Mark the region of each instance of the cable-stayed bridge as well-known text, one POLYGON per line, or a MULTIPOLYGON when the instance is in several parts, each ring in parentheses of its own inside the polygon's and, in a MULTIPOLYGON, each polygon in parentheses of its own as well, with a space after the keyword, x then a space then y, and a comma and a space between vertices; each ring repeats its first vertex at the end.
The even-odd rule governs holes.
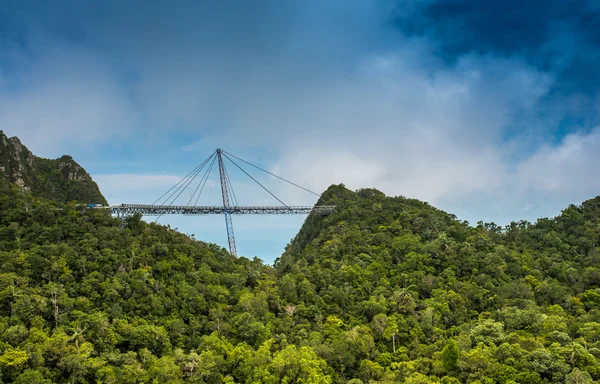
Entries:
POLYGON ((151 204, 124 204, 105 207, 101 206, 92 206, 99 209, 109 209, 111 213, 120 217, 136 214, 147 216, 156 216, 155 223, 162 215, 194 215, 223 214, 225 219, 230 254, 237 255, 233 226, 232 215, 236 214, 243 215, 273 215, 312 214, 327 215, 334 211, 335 206, 299 206, 286 204, 262 184, 238 163, 242 163, 313 195, 318 196, 320 195, 225 151, 217 148, 211 155, 151 204), (279 203, 279 205, 271 206, 248 206, 239 204, 223 159, 227 160, 279 203), (222 205, 216 206, 208 206, 198 205, 200 197, 206 188, 213 171, 218 172, 221 192, 222 205), (181 198, 186 191, 190 195, 186 203, 182 204, 181 198))
POLYGON ((228 210, 224 207, 218 206, 176 206, 154 205, 126 204, 107 207, 115 214, 122 216, 136 214, 141 214, 147 216, 161 216, 167 214, 198 215, 213 214, 224 214, 227 210, 232 214, 308 214, 312 213, 321 214, 328 214, 332 212, 335 206, 230 206, 228 210))

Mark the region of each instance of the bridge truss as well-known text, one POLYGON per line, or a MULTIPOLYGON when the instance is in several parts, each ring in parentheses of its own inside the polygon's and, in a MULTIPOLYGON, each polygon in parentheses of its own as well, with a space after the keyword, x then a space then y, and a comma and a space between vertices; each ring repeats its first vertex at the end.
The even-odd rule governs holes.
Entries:
POLYGON ((277 214, 289 215, 294 214, 310 214, 327 215, 334 211, 335 206, 289 206, 276 196, 241 166, 238 161, 298 188, 314 195, 319 196, 318 194, 270 172, 221 149, 218 149, 154 202, 148 205, 142 204, 124 204, 98 208, 108 208, 114 214, 120 217, 135 214, 139 214, 147 216, 157 216, 155 222, 163 215, 171 214, 190 215, 224 214, 228 240, 229 250, 232 255, 237 256, 235 237, 233 227, 232 215, 277 214), (226 159, 281 204, 277 206, 245 206, 239 205, 224 161, 226 159), (198 202, 202 194, 216 165, 218 169, 222 201, 222 206, 199 206, 198 202), (186 204, 176 204, 185 191, 191 194, 186 204))
POLYGON ((119 216, 126 216, 136 214, 140 214, 146 216, 160 216, 168 214, 196 215, 217 214, 223 214, 227 212, 234 214, 249 215, 253 214, 257 215, 266 214, 313 214, 327 215, 334 211, 335 206, 230 206, 228 210, 220 206, 176 206, 154 205, 123 204, 109 207, 113 213, 119 216))

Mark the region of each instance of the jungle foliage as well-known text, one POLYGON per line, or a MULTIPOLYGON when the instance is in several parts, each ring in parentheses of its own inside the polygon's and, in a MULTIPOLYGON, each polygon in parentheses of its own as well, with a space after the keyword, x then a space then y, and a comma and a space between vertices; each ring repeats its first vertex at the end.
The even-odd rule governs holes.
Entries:
POLYGON ((534 224, 519 221, 504 228, 482 222, 473 227, 425 203, 402 197, 387 197, 373 188, 352 192, 341 186, 330 186, 318 203, 338 206, 330 217, 310 216, 274 266, 265 265, 260 259, 234 258, 219 246, 200 242, 165 226, 145 223, 135 216, 121 221, 104 212, 32 197, 14 188, 0 195, 0 378, 5 383, 337 383, 589 383, 600 379, 600 197, 566 209, 556 219, 543 219, 534 224))

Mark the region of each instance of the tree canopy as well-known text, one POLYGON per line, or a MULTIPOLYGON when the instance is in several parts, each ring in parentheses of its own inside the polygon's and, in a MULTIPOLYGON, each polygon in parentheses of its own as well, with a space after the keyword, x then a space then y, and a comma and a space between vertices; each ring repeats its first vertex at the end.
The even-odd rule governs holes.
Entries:
POLYGON ((318 203, 338 206, 331 216, 310 216, 274 266, 265 265, 260 259, 235 258, 218 246, 197 241, 168 227, 143 222, 138 215, 118 220, 105 212, 33 197, 14 187, 0 194, 0 381, 20 383, 354 383, 589 383, 600 380, 600 197, 566 208, 559 217, 531 223, 517 221, 503 228, 489 222, 472 226, 423 202, 402 197, 388 197, 373 188, 353 192, 340 185, 329 187, 318 203))

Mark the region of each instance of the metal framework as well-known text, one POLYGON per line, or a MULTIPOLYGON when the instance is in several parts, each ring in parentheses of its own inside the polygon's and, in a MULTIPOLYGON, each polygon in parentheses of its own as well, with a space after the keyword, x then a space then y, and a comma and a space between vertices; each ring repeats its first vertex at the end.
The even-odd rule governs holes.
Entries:
MULTIPOLYGON (((124 216, 136 214, 141 214, 147 216, 160 216, 168 214, 195 215, 222 214, 226 212, 225 208, 220 206, 178 206, 156 205, 123 204, 106 207, 97 207, 110 209, 112 214, 120 216, 124 216)), ((234 206, 230 206, 227 211, 231 214, 251 215, 272 214, 279 214, 283 215, 296 214, 312 214, 327 215, 333 212, 336 206, 234 206)))
POLYGON ((235 241, 233 226, 231 215, 231 210, 229 202, 227 183, 227 176, 226 176, 222 158, 222 153, 221 149, 217 149, 217 153, 221 188, 223 204, 223 211, 225 218, 226 228, 228 237, 228 241, 230 252, 233 256, 237 256, 237 253, 235 241))
POLYGON ((232 218, 231 214, 311 214, 328 215, 334 210, 335 206, 288 206, 238 164, 235 159, 298 188, 317 196, 318 194, 285 179, 221 149, 217 149, 211 155, 153 203, 149 205, 137 204, 125 204, 110 206, 101 206, 94 204, 90 204, 90 208, 109 209, 111 213, 120 217, 136 214, 151 216, 157 216, 155 223, 162 215, 169 214, 194 215, 223 214, 225 218, 230 254, 237 256, 232 218), (223 161, 223 156, 236 167, 280 203, 282 206, 240 206, 223 161), (216 162, 218 166, 223 206, 198 206, 198 201, 207 184, 207 183, 216 162), (185 191, 189 191, 191 195, 186 205, 173 205, 185 191))

